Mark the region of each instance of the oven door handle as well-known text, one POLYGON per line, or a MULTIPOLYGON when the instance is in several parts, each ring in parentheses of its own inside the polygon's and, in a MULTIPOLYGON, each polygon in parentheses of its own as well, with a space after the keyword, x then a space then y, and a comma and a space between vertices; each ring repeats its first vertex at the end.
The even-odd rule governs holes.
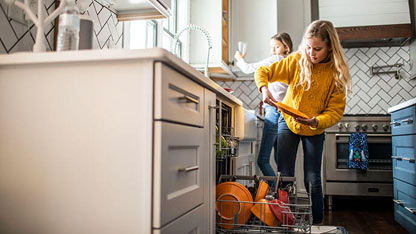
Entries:
MULTIPOLYGON (((372 137, 391 137, 391 134, 367 134, 367 136, 372 137)), ((335 134, 336 137, 348 137, 351 135, 349 134, 335 134)))

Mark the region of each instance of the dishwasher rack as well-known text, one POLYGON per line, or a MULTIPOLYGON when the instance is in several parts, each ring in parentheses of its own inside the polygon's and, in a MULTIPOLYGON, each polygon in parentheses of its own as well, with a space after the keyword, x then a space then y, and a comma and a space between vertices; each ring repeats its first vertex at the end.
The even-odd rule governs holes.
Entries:
POLYGON ((253 187, 247 187, 252 195, 253 199, 258 188, 260 180, 271 181, 278 181, 274 193, 272 192, 267 196, 270 200, 273 195, 276 196, 277 189, 286 190, 289 198, 289 203, 283 203, 280 207, 283 219, 282 222, 274 223, 276 225, 270 226, 265 224, 264 220, 268 219, 267 215, 273 215, 267 209, 267 203, 251 201, 216 200, 216 234, 259 233, 311 233, 312 219, 311 199, 308 193, 296 191, 296 177, 281 177, 279 173, 277 177, 269 176, 250 176, 228 175, 221 175, 218 181, 218 184, 229 181, 236 181, 249 180, 249 185, 253 185, 253 187), (247 216, 241 214, 241 210, 243 210, 247 207, 254 207, 256 204, 261 207, 256 216, 250 212, 247 216), (223 218, 221 209, 226 206, 230 207, 230 204, 237 209, 232 208, 232 219, 227 219, 223 218))

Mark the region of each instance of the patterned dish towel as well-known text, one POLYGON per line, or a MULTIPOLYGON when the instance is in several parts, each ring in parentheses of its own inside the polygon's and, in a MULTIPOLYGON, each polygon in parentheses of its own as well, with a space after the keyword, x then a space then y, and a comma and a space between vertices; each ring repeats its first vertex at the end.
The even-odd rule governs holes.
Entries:
POLYGON ((367 134, 365 133, 351 133, 349 140, 349 153, 348 168, 354 168, 363 170, 367 170, 368 168, 368 151, 367 138, 367 134))

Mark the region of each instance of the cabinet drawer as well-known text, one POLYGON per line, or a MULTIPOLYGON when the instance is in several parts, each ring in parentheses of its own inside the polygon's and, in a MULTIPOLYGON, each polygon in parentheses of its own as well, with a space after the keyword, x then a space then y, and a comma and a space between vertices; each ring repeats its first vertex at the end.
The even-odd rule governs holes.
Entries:
POLYGON ((416 187, 412 185, 406 183, 399 180, 394 179, 394 203, 395 201, 394 209, 395 217, 396 221, 400 223, 404 227, 412 234, 416 229, 416 187))
POLYGON ((155 111, 154 115, 156 120, 168 120, 202 127, 204 120, 203 109, 204 101, 204 88, 187 77, 158 61, 155 65, 155 111))
POLYGON ((204 220, 203 207, 204 206, 200 206, 186 214, 177 220, 169 224, 161 229, 156 229, 152 232, 155 234, 167 234, 178 233, 195 234, 208 233, 206 232, 208 231, 203 229, 204 225, 204 222, 206 222, 209 220, 204 220))
POLYGON ((392 155, 393 169, 393 177, 395 178, 416 186, 416 165, 415 161, 416 149, 416 135, 406 135, 402 136, 392 136, 392 145, 393 149, 392 151, 393 157, 392 155))
POLYGON ((392 119, 391 123, 392 135, 414 134, 416 134, 416 125, 414 121, 415 121, 416 109, 416 105, 414 105, 409 107, 399 110, 395 112, 391 113, 391 119, 392 119))
POLYGON ((153 228, 159 228, 203 203, 204 195, 203 174, 207 171, 201 163, 204 157, 208 157, 208 151, 203 149, 204 128, 200 128, 170 123, 159 121, 155 121, 154 163, 153 182, 154 199, 153 204, 153 228))

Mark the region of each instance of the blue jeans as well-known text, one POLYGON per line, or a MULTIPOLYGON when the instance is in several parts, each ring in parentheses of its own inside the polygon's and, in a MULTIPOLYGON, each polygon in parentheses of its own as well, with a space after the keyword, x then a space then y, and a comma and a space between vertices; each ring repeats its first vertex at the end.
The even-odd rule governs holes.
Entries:
POLYGON ((277 145, 278 159, 278 169, 281 173, 282 176, 295 176, 295 164, 297 151, 300 140, 302 141, 304 160, 304 182, 307 192, 310 193, 312 202, 312 209, 313 223, 316 224, 321 223, 323 219, 323 196, 321 178, 321 167, 323 147, 325 138, 324 134, 322 134, 311 136, 304 136, 293 133, 288 127, 283 117, 283 116, 279 119, 278 130, 279 128, 278 137, 278 141, 281 143, 277 145), (311 183, 311 189, 309 186, 311 183))
MULTIPOLYGON (((270 163, 270 159, 272 148, 274 148, 274 158, 277 165, 277 147, 278 125, 278 120, 281 115, 275 107, 269 105, 265 105, 265 115, 263 131, 262 136, 258 158, 257 163, 264 176, 274 176, 276 175, 270 163)), ((274 186, 275 182, 273 181, 268 181, 270 186, 274 186)))

